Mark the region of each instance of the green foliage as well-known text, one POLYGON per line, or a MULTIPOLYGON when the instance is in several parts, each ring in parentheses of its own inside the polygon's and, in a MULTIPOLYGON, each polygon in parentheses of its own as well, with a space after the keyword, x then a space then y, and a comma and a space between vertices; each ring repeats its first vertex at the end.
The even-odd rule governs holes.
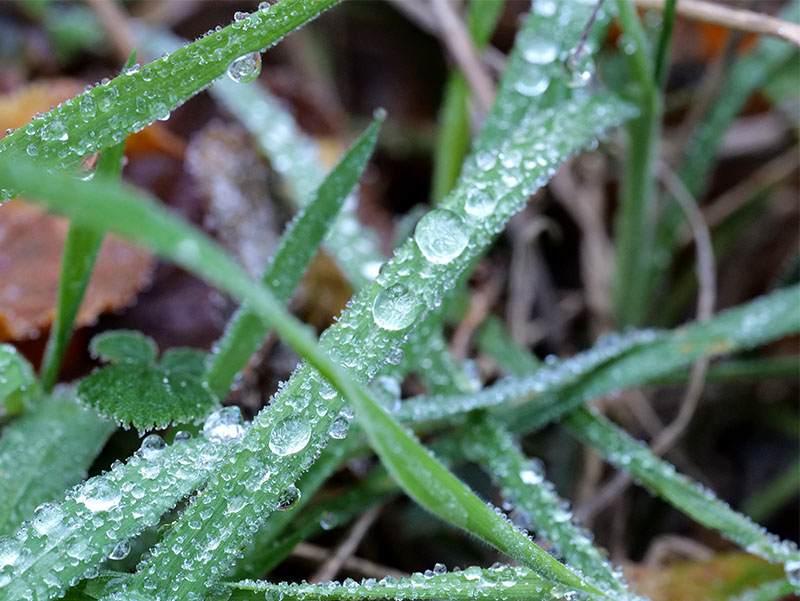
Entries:
POLYGON ((217 397, 202 380, 205 373, 205 353, 191 349, 173 349, 165 353, 159 364, 155 364, 157 349, 153 339, 132 331, 112 331, 98 335, 90 342, 91 353, 113 364, 97 370, 79 382, 75 393, 81 402, 126 427, 132 426, 141 432, 164 428, 171 424, 195 422, 203 417, 219 403, 217 397))
POLYGON ((25 399, 33 393, 32 388, 36 389, 36 381, 33 368, 27 360, 12 346, 8 344, 0 344, 0 401, 6 413, 15 414, 22 410, 25 403, 25 399))

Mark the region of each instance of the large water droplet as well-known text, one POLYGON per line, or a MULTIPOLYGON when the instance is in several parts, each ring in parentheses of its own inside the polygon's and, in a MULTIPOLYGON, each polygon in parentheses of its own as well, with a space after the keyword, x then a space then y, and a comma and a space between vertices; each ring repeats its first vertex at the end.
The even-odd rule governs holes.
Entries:
POLYGON ((299 416, 288 416, 274 426, 270 435, 269 446, 272 452, 280 456, 284 456, 296 453, 305 448, 309 441, 312 433, 311 427, 305 419, 299 416))
POLYGON ((485 218, 493 212, 498 202, 497 196, 488 190, 481 190, 473 187, 468 193, 464 207, 466 213, 471 216, 480 219, 485 218))
POLYGON ((336 439, 344 439, 348 433, 349 427, 349 420, 345 416, 341 415, 332 421, 329 431, 330 437, 336 439))
POLYGON ((109 558, 113 560, 120 560, 125 558, 129 553, 131 549, 130 541, 124 540, 117 543, 111 552, 109 558))
POLYGON ((225 442, 235 440, 241 437, 244 432, 242 421, 241 413, 238 407, 223 407, 213 413, 205 420, 202 433, 205 438, 214 442, 225 442))
POLYGON ((446 209, 435 209, 422 217, 416 227, 414 234, 414 239, 425 257, 433 263, 442 264, 448 263, 461 254, 467 245, 469 238, 467 227, 462 218, 455 213, 446 209))
POLYGON ((591 55, 582 51, 579 55, 572 55, 566 60, 565 65, 567 72, 567 84, 573 88, 579 88, 587 86, 592 80, 595 74, 596 69, 594 61, 591 55))
POLYGON ((398 283, 391 286, 381 291, 376 298, 373 305, 373 317, 376 324, 382 328, 389 330, 401 330, 413 324, 421 312, 423 307, 422 302, 403 285, 398 283))
POLYGON ((8 565, 14 564, 20 556, 20 546, 19 542, 6 535, 2 535, 0 538, 0 569, 8 565))
POLYGON ((59 506, 52 503, 46 503, 37 507, 33 515, 32 524, 35 530, 41 535, 45 535, 49 533, 61 523, 64 516, 63 512, 59 506))
POLYGON ((147 459, 153 458, 162 450, 166 447, 166 444, 162 437, 157 434, 150 434, 144 438, 139 450, 137 451, 137 455, 147 459))
POLYGON ((277 510, 284 511, 291 509, 299 500, 301 496, 300 490, 292 483, 281 495, 278 500, 277 510))
POLYGON ((233 61, 229 67, 227 73, 231 80, 238 83, 247 83, 251 82, 257 78, 261 69, 261 57, 259 52, 254 52, 240 57, 233 61))
POLYGON ((94 512, 107 511, 115 506, 119 503, 121 496, 120 491, 116 489, 108 482, 101 477, 98 477, 86 482, 76 497, 77 501, 85 505, 88 510, 94 512))
POLYGON ((59 119, 54 119, 42 127, 41 134, 41 138, 46 141, 53 141, 57 140, 64 141, 70 138, 63 123, 59 119))
POLYGON ((800 560, 795 559, 791 559, 786 561, 784 565, 784 569, 788 580, 795 586, 800 586, 800 560))
POLYGON ((552 62, 557 58, 559 50, 558 46, 551 40, 544 38, 537 38, 531 42, 523 51, 523 58, 527 61, 533 64, 548 64, 552 62))
POLYGON ((550 84, 550 77, 543 71, 531 71, 528 77, 524 77, 518 80, 514 85, 514 89, 521 94, 528 97, 534 97, 539 96, 546 91, 550 84))

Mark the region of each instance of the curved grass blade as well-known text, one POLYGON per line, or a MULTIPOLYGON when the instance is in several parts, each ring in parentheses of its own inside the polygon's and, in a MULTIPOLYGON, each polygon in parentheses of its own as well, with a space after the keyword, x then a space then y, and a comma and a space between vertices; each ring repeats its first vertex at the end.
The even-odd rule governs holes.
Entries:
POLYGON ((234 590, 229 601, 251 601, 276 598, 285 601, 350 601, 395 599, 406 600, 440 599, 450 601, 496 601, 500 599, 508 601, 548 601, 568 598, 569 590, 552 584, 531 571, 521 567, 501 566, 485 569, 470 567, 462 571, 446 572, 444 566, 438 564, 435 568, 422 573, 416 573, 407 578, 386 578, 380 581, 369 579, 359 583, 348 581, 343 583, 303 584, 289 583, 275 584, 253 581, 225 583, 225 587, 234 590))
POLYGON ((475 410, 502 407, 497 416, 515 432, 535 429, 592 399, 615 391, 649 382, 701 358, 714 356, 752 347, 800 331, 800 286, 795 286, 755 300, 743 306, 722 312, 707 322, 685 326, 670 332, 644 330, 620 336, 612 335, 591 349, 575 356, 541 368, 527 378, 508 378, 475 394, 420 397, 406 400, 397 416, 404 421, 420 422, 447 419, 451 416, 475 410))
POLYGON ((128 540, 154 524, 179 501, 200 486, 213 470, 217 469, 230 446, 230 441, 219 439, 213 442, 201 439, 179 442, 164 448, 146 438, 142 449, 124 464, 118 464, 105 474, 91 478, 68 492, 65 500, 57 504, 50 503, 36 512, 32 520, 24 523, 12 538, 2 539, 3 564, 0 568, 0 601, 15 601, 32 598, 39 600, 56 598, 86 575, 91 574, 118 544, 128 540))
POLYGON ((528 460, 506 429, 494 419, 479 415, 461 437, 462 447, 470 458, 480 463, 490 475, 500 483, 502 498, 513 503, 515 509, 524 511, 538 535, 552 542, 556 552, 567 565, 577 570, 597 586, 617 599, 634 599, 638 598, 627 591, 622 579, 621 571, 612 566, 593 543, 587 533, 573 523, 571 513, 556 493, 553 485, 544 478, 543 468, 537 460, 528 460))
POLYGON ((605 418, 587 409, 581 408, 566 416, 562 421, 570 432, 583 442, 590 445, 608 461, 619 469, 626 471, 653 493, 663 498, 676 508, 707 527, 715 530, 747 551, 771 562, 784 564, 788 576, 796 576, 800 566, 800 551, 795 543, 788 540, 782 541, 748 518, 732 509, 709 490, 676 471, 672 465, 656 456, 645 446, 605 418))
MULTIPOLYGON (((262 277, 262 281, 270 290, 280 303, 286 302, 304 274, 318 247, 345 200, 355 187, 373 151, 383 119, 381 115, 354 143, 319 186, 315 197, 295 218, 282 238, 278 249, 262 277)), ((257 313, 245 305, 240 308, 227 326, 224 336, 215 347, 215 351, 210 357, 206 380, 211 390, 221 398, 226 395, 237 373, 242 369, 268 332, 257 313)))
POLYGON ((23 413, 4 429, 0 438, 0 534, 11 533, 23 520, 30 519, 38 505, 59 498, 66 489, 82 479, 90 465, 114 429, 114 425, 78 405, 69 393, 57 393, 38 402, 35 408, 23 413))
MULTIPOLYGON (((246 19, 234 23, 137 70, 131 70, 70 100, 0 140, 0 155, 31 157, 42 167, 56 167, 73 165, 82 157, 120 143, 129 134, 140 130, 157 119, 167 117, 171 111, 224 74, 233 61, 242 56, 275 44, 285 35, 313 18, 339 0, 284 0, 255 12, 246 19)), ((7 198, 15 194, 15 189, 6 184, 2 188, 0 196, 7 198)))
MULTIPOLYGON (((58 290, 57 309, 42 361, 41 380, 45 391, 49 392, 57 380, 59 369, 74 326, 74 321, 79 309, 102 243, 103 233, 85 228, 75 223, 70 223, 64 245, 58 290)), ((125 141, 106 149, 99 158, 95 170, 94 177, 106 178, 111 181, 119 178, 125 141)), ((130 68, 135 60, 135 50, 126 64, 126 68, 130 68)))

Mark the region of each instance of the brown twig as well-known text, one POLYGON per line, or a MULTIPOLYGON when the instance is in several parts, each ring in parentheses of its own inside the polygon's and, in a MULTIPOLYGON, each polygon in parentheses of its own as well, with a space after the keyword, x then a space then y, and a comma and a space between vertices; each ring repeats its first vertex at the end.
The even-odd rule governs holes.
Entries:
POLYGON ((469 305, 465 315, 454 331, 450 344, 451 352, 456 359, 461 360, 466 359, 469 344, 475 331, 484 321, 497 300, 501 290, 499 278, 493 276, 471 295, 469 305))
MULTIPOLYGON (((347 558, 342 566, 346 570, 365 577, 380 578, 387 576, 391 576, 395 578, 400 578, 407 577, 408 573, 365 559, 358 557, 352 556, 347 558)), ((331 555, 330 550, 310 543, 300 542, 293 550, 291 554, 294 557, 317 563, 323 562, 329 559, 331 555)))
POLYGON ((105 30, 119 60, 124 66, 135 47, 133 35, 128 24, 127 17, 117 3, 111 0, 85 0, 95 13, 98 19, 105 30))
POLYGON ((430 0, 431 6, 439 26, 440 37, 448 51, 463 73, 468 83, 481 115, 488 113, 494 98, 494 84, 488 71, 480 59, 465 24, 448 0, 430 0))
POLYGON ((381 511, 382 506, 378 505, 371 508, 359 517, 349 530, 347 534, 334 551, 315 572, 310 579, 311 582, 325 582, 333 580, 348 560, 352 557, 361 541, 381 511))
MULTIPOLYGON (((718 25, 732 29, 751 33, 767 35, 783 39, 800 48, 800 26, 769 15, 748 10, 729 7, 720 3, 697 0, 680 0, 677 4, 677 15, 689 19, 718 25)), ((664 10, 665 0, 635 0, 636 5, 642 8, 664 10)))

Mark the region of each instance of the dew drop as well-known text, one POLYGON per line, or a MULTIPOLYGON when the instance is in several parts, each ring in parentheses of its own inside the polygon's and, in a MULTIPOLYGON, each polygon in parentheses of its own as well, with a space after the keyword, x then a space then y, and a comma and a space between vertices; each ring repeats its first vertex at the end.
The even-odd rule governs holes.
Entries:
POLYGON ((422 302, 403 285, 398 283, 382 290, 375 299, 373 306, 373 317, 376 324, 383 329, 392 330, 400 330, 408 327, 413 324, 423 309, 422 302))
POLYGON ((292 484, 282 493, 278 500, 277 510, 284 511, 291 509, 299 500, 301 496, 300 490, 293 484, 292 484))
POLYGON ((544 38, 537 38, 530 43, 523 51, 523 58, 530 63, 542 65, 551 63, 557 58, 559 50, 558 46, 551 40, 544 38))
POLYGON ((328 512, 322 516, 320 522, 320 526, 323 530, 327 531, 332 529, 337 526, 338 522, 337 516, 332 512, 328 512))
POLYGON ((468 193, 464 207, 466 213, 475 218, 481 219, 486 217, 492 213, 497 205, 498 199, 495 195, 486 190, 481 190, 473 187, 468 193))
POLYGON ((20 553, 20 545, 17 541, 6 535, 2 535, 0 538, 0 569, 6 566, 14 564, 19 557, 20 553))
POLYGON ((349 428, 349 420, 345 416, 341 415, 332 421, 329 431, 329 437, 336 439, 344 439, 347 435, 349 428))
POLYGON ((204 437, 213 442, 226 442, 235 440, 241 438, 244 432, 242 422, 241 413, 238 407, 223 407, 213 413, 207 417, 204 423, 202 432, 204 437))
POLYGON ((546 91, 550 84, 550 79, 545 72, 535 72, 529 77, 523 78, 517 81, 514 85, 514 89, 521 94, 527 97, 534 97, 539 96, 546 91))
POLYGON ((46 503, 37 507, 33 515, 32 524, 34 529, 41 535, 45 535, 49 533, 61 523, 64 516, 63 512, 59 506, 53 503, 46 503))
POLYGON ((423 255, 431 262, 439 264, 448 263, 460 255, 466 247, 469 240, 469 235, 466 225, 461 217, 452 211, 445 209, 435 209, 422 217, 416 227, 414 234, 414 238, 423 255))
POLYGON ((240 57, 234 60, 228 69, 227 74, 233 82, 242 83, 248 83, 254 81, 259 75, 261 68, 261 57, 259 52, 254 52, 240 57))
POLYGON ((298 452, 305 448, 310 439, 312 431, 311 427, 306 420, 299 416, 289 416, 276 424, 273 428, 270 435, 269 446, 272 452, 280 456, 287 456, 298 452))
POLYGON ((495 166, 497 161, 496 156, 493 152, 487 151, 480 151, 476 154, 475 158, 477 166, 483 171, 487 171, 491 169, 495 166))
POLYGON ((51 121, 43 126, 41 132, 41 138, 46 141, 53 141, 57 140, 62 141, 68 140, 69 136, 63 123, 59 120, 56 119, 51 121))
POLYGON ((800 586, 800 559, 791 559, 786 561, 784 565, 784 569, 788 580, 795 586, 800 586))
POLYGON ((109 555, 109 558, 113 560, 120 560, 125 558, 130 553, 131 547, 129 540, 124 540, 117 543, 109 555))
POLYGON ((34 157, 38 155, 39 154, 39 150, 37 145, 32 143, 27 146, 26 151, 29 156, 34 157))
POLYGON ((540 16, 549 17, 554 15, 557 8, 555 0, 535 0, 533 4, 534 11, 540 16))
POLYGON ((594 62, 591 55, 587 53, 582 53, 576 56, 571 54, 565 63, 565 67, 567 71, 567 85, 573 88, 581 88, 587 86, 592 80, 596 70, 594 62))
POLYGON ((166 447, 166 444, 162 437, 157 434, 150 434, 144 438, 140 447, 136 454, 145 459, 150 459, 154 457, 162 450, 166 447))
POLYGON ((114 507, 119 503, 121 496, 120 491, 116 489, 108 482, 101 477, 99 477, 86 482, 76 497, 77 501, 85 505, 88 510, 92 512, 108 511, 114 507))

